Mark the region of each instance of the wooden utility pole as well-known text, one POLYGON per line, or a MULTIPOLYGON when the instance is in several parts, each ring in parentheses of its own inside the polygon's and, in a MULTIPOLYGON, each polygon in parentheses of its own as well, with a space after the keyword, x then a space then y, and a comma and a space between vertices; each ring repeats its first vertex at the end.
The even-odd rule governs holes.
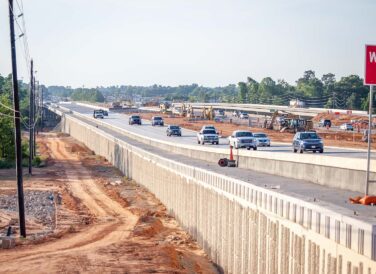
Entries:
POLYGON ((31 64, 30 73, 31 76, 30 81, 30 86, 29 105, 29 160, 28 167, 29 175, 32 175, 32 168, 33 150, 33 137, 34 139, 33 128, 34 121, 33 108, 34 103, 33 100, 34 86, 33 67, 33 60, 31 60, 31 64))
POLYGON ((13 0, 8 0, 9 4, 10 35, 11 48, 12 68, 13 97, 14 111, 15 138, 16 165, 17 185, 19 215, 20 233, 22 237, 26 237, 25 213, 24 206, 23 177, 22 170, 22 158, 21 135, 21 130, 20 121, 21 117, 20 112, 19 105, 18 84, 17 69, 16 52, 15 35, 14 27, 13 0))
POLYGON ((37 88, 36 87, 36 83, 35 76, 33 76, 33 106, 32 104, 33 110, 33 125, 34 125, 32 130, 33 134, 33 155, 32 153, 33 160, 36 155, 36 131, 35 133, 36 125, 36 121, 35 123, 36 117, 36 104, 35 100, 37 88))

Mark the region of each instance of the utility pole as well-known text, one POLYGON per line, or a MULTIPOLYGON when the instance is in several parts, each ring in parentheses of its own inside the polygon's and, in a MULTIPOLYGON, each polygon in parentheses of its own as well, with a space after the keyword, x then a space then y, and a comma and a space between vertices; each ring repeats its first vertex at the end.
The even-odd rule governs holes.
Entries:
POLYGON ((34 82, 33 69, 33 60, 31 60, 31 64, 30 73, 31 76, 30 81, 30 86, 29 105, 29 160, 28 167, 29 175, 32 175, 32 168, 33 150, 33 140, 34 136, 33 131, 33 101, 34 85, 33 80, 34 82))
POLYGON ((35 97, 36 93, 36 85, 35 76, 33 76, 33 106, 32 104, 33 110, 33 130, 32 128, 33 136, 33 160, 36 155, 36 142, 35 125, 36 115, 35 111, 36 107, 35 97))
POLYGON ((15 141, 16 163, 17 184, 18 198, 19 217, 20 233, 22 237, 26 237, 25 213, 24 208, 23 176, 22 171, 22 157, 21 138, 20 113, 19 106, 18 85, 17 68, 16 53, 15 36, 14 25, 13 4, 13 0, 9 0, 9 9, 10 31, 11 52, 12 62, 12 71, 13 93, 14 114, 15 134, 15 141))
POLYGON ((367 140, 368 141, 367 160, 367 165, 366 180, 365 195, 368 196, 370 179, 369 173, 370 171, 370 161, 371 157, 370 155, 371 151, 372 135, 372 122, 373 102, 373 85, 370 85, 369 105, 369 120, 367 140))
POLYGON ((43 118, 44 114, 43 105, 43 87, 41 87, 40 92, 40 116, 41 114, 40 121, 40 129, 38 130, 42 131, 43 127, 43 118))

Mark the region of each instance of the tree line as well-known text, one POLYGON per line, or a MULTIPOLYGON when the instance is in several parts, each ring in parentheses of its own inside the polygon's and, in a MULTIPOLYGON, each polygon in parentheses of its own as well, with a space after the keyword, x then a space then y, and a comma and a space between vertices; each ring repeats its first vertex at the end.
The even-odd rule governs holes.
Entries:
POLYGON ((304 102, 306 106, 311 107, 360 110, 367 110, 369 99, 369 88, 363 85, 363 80, 357 75, 351 75, 344 77, 337 81, 333 73, 324 74, 321 78, 316 77, 315 72, 310 70, 304 72, 304 75, 296 81, 296 85, 291 85, 283 80, 274 81, 271 77, 267 77, 258 82, 250 77, 248 77, 246 82, 239 82, 238 102, 244 103, 263 104, 288 105, 290 100, 299 100, 304 102))
MULTIPOLYGON (((11 167, 14 163, 15 156, 14 133, 14 122, 13 118, 14 112, 13 113, 12 79, 11 75, 4 77, 0 74, 0 167, 11 167)), ((23 83, 22 81, 19 81, 19 94, 20 102, 21 122, 21 126, 28 123, 28 118, 29 114, 28 110, 29 108, 28 85, 23 83)), ((23 143, 22 149, 23 153, 23 157, 27 158, 28 152, 27 143, 23 143)))
POLYGON ((368 109, 368 96, 369 88, 363 85, 363 80, 357 75, 350 75, 337 80, 334 74, 330 73, 325 74, 320 78, 316 76, 315 72, 311 70, 307 70, 293 85, 288 83, 284 80, 274 80, 270 77, 266 77, 259 82, 249 76, 246 81, 239 82, 238 85, 232 84, 221 87, 205 87, 197 84, 173 86, 164 86, 160 85, 144 86, 121 85, 105 87, 101 86, 94 89, 73 89, 69 87, 55 86, 48 87, 48 90, 51 95, 85 101, 100 102, 104 100, 108 101, 133 100, 138 97, 156 97, 162 100, 171 101, 204 102, 245 103, 276 105, 289 105, 290 100, 299 100, 304 102, 307 107, 364 110, 368 109))

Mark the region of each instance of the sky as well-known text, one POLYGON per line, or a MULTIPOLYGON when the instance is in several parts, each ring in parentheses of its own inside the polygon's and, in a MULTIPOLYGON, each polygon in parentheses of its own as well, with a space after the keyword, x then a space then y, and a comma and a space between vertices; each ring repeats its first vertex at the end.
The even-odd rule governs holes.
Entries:
MULTIPOLYGON (((116 85, 181 85, 194 83, 211 87, 237 83, 251 77, 258 81, 269 76, 276 80, 284 79, 292 85, 307 70, 314 70, 319 77, 328 72, 334 73, 338 78, 352 74, 364 75, 364 44, 376 44, 376 0, 180 0, 17 0, 23 7, 30 54, 34 61, 37 78, 44 84, 78 87, 90 87, 116 85)), ((0 0, 0 75, 8 75, 11 71, 8 1, 0 0)), ((29 77, 22 38, 17 40, 17 55, 20 79, 27 81, 29 77)), ((15 0, 15 13, 19 14, 15 0)))

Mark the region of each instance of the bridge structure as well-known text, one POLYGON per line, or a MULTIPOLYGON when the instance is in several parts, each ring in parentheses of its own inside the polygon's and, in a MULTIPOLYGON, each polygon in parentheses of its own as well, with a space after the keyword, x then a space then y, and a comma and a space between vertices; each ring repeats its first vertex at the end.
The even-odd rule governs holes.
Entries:
MULTIPOLYGON (((215 110, 236 111, 240 111, 255 114, 271 116, 275 111, 283 111, 287 112, 304 117, 311 118, 315 116, 320 113, 328 112, 335 113, 347 114, 350 110, 336 109, 312 108, 308 107, 302 108, 285 106, 275 105, 251 104, 222 103, 193 103, 188 102, 184 103, 186 106, 191 105, 193 109, 200 109, 211 107, 215 110)), ((356 115, 367 116, 367 111, 362 111, 352 110, 351 109, 351 113, 356 115)), ((174 103, 174 107, 181 107, 182 103, 174 103)))
MULTIPOLYGON (((301 155, 262 151, 241 151, 239 157, 240 168, 221 168, 215 163, 219 158, 228 157, 228 149, 197 146, 177 142, 176 139, 166 140, 158 137, 158 132, 146 123, 137 129, 127 125, 127 115, 110 113, 108 119, 100 120, 92 118, 93 106, 69 104, 45 105, 45 110, 60 116, 61 130, 82 142, 97 154, 103 156, 127 176, 144 186, 157 196, 169 211, 203 248, 213 261, 226 273, 376 273, 376 208, 371 206, 354 205, 347 202, 349 197, 361 195, 365 173, 364 158, 317 155, 301 155)), ((376 194, 376 188, 372 186, 369 193, 376 194)), ((371 177, 376 177, 376 170, 372 169, 371 177)))

